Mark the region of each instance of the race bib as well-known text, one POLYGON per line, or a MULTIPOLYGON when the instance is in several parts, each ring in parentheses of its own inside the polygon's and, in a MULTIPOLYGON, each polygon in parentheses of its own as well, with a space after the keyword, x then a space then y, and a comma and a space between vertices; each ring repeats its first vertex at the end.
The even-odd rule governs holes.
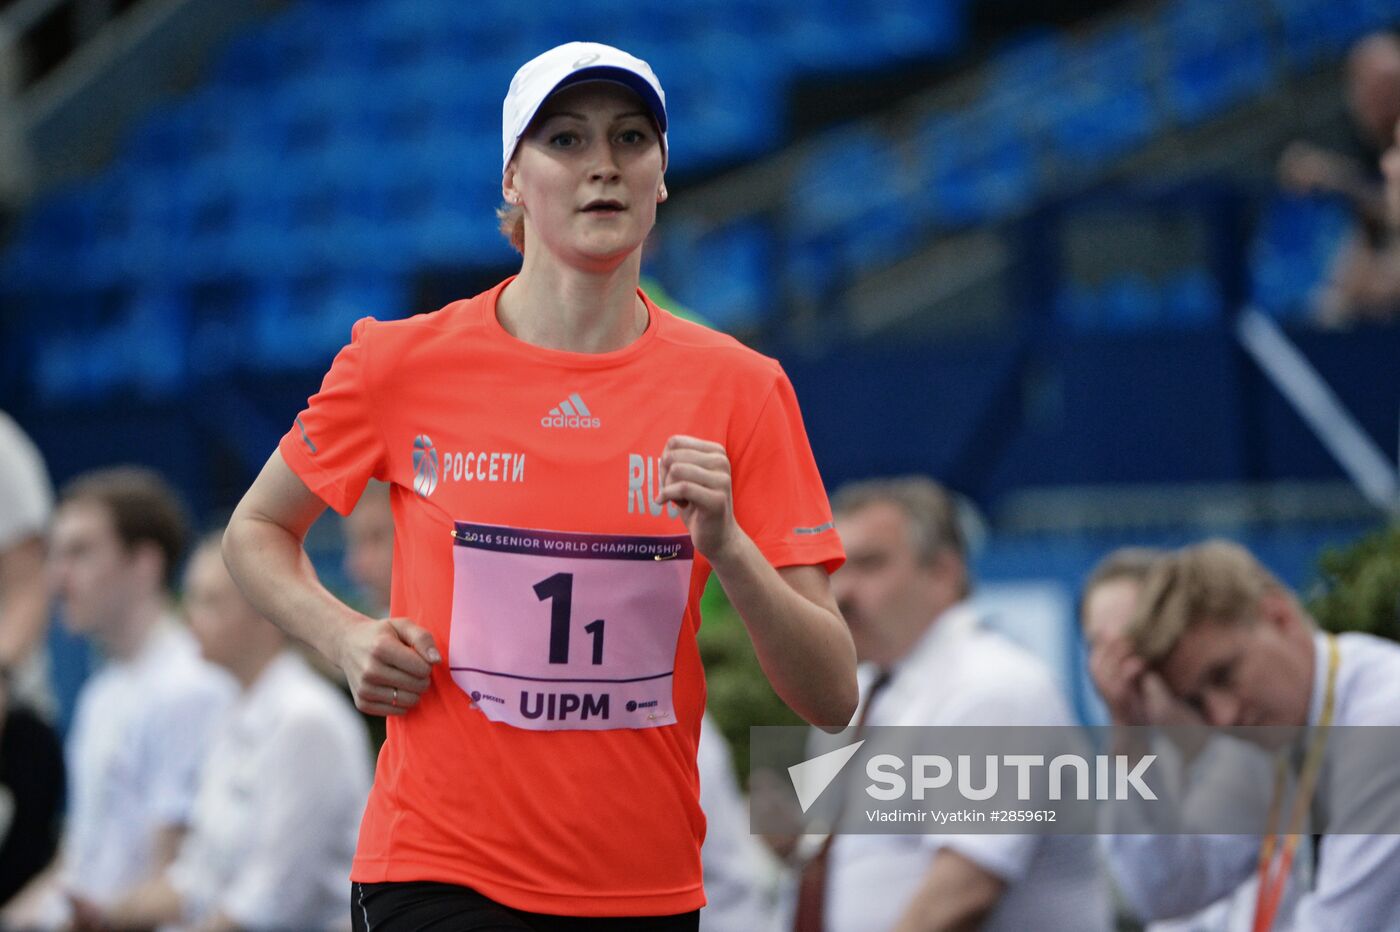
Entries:
POLYGON ((455 522, 454 535, 454 584, 449 659, 453 679, 490 720, 532 730, 595 730, 656 727, 676 722, 672 688, 676 650, 687 599, 694 553, 689 535, 648 537, 571 533, 455 522))

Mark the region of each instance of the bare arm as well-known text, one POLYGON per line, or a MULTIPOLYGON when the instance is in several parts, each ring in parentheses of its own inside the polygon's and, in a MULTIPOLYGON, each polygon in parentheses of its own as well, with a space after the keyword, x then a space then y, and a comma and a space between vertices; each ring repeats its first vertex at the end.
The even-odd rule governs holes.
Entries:
POLYGON ((0 550, 0 665, 13 666, 26 658, 43 637, 48 617, 48 598, 44 574, 44 545, 41 536, 34 535, 0 550))
POLYGON ((74 898, 75 927, 79 930, 100 930, 107 932, 150 929, 179 921, 182 915, 182 903, 179 895, 167 879, 161 875, 141 885, 105 909, 85 900, 74 898))
POLYGON ((821 566, 772 567, 734 518, 729 459, 722 445, 677 435, 669 440, 662 459, 663 485, 660 500, 677 504, 697 549, 708 559, 734 607, 746 624, 760 665, 779 696, 807 721, 826 730, 838 731, 848 725, 858 702, 854 644, 830 592, 828 576, 821 566))
POLYGON ((61 848, 48 865, 32 878, 4 904, 4 908, 0 912, 0 926, 24 929, 35 923, 45 900, 58 889, 63 872, 63 854, 61 848))
POLYGON ((771 567, 751 539, 744 535, 715 571, 730 600, 746 624, 759 664, 781 698, 808 722, 831 732, 839 731, 849 724, 858 702, 854 646, 832 596, 827 573, 822 566, 771 567))
POLYGON ((1005 888, 1005 882, 966 857, 948 848, 941 848, 935 856, 929 871, 896 927, 896 932, 954 932, 977 929, 985 917, 995 906, 1005 888))
MULTIPOLYGON (((165 922, 173 922, 179 918, 179 899, 175 898, 171 907, 169 897, 175 896, 163 876, 172 862, 187 832, 183 826, 167 826, 158 830, 154 839, 151 878, 134 889, 111 910, 105 910, 80 896, 69 893, 67 897, 73 915, 72 928, 80 932, 84 930, 141 929, 152 928, 165 922)), ((62 883, 62 851, 53 861, 9 902, 0 917, 15 928, 27 928, 35 923, 34 911, 40 908, 43 900, 62 883)))
POLYGON ((304 535, 326 506, 282 460, 280 452, 274 452, 233 514, 224 536, 223 553, 231 573, 250 603, 290 635, 312 646, 345 673, 358 708, 369 714, 398 715, 415 705, 429 684, 430 665, 442 660, 430 633, 405 618, 371 619, 345 605, 323 586, 303 548, 304 535))

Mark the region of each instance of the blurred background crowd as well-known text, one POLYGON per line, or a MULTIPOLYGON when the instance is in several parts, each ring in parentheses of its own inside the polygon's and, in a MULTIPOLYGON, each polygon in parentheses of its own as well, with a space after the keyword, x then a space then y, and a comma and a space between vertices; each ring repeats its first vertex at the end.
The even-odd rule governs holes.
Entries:
MULTIPOLYGON (((1238 540, 1307 601, 1322 625, 1400 637, 1400 439, 1400 188, 1385 188, 1400 109, 1400 9, 1398 0, 815 0, 480 0, 0 0, 0 469, 0 626, 0 665, 10 672, 1 778, 13 796, 33 760, 59 774, 84 684, 103 674, 113 643, 75 619, 53 532, 52 488, 107 501, 73 479, 119 464, 148 469, 189 517, 185 534, 219 528, 360 317, 396 318, 430 311, 508 276, 519 262, 496 230, 499 106, 514 66, 556 43, 583 38, 616 44, 651 62, 666 89, 671 116, 669 190, 644 268, 658 304, 688 311, 782 361, 796 388, 816 458, 830 489, 871 475, 931 474, 951 491, 982 618, 1046 666, 1074 721, 1106 722, 1077 614, 1083 580, 1100 557, 1124 545, 1174 547, 1212 535, 1238 540)), ((756 670, 745 633, 717 588, 708 594, 702 640, 721 761, 744 779, 749 724, 791 721, 756 670)), ((388 529, 371 518, 320 521, 307 541, 323 580, 361 605, 382 605, 388 529)), ((34 780, 0 850, 0 900, 50 860, 65 795, 49 776, 34 780)), ((177 548, 112 577, 87 598, 141 600, 115 582, 144 573, 150 600, 175 583, 189 617, 196 561, 177 548)), ((198 889, 190 867, 173 891, 198 889)))

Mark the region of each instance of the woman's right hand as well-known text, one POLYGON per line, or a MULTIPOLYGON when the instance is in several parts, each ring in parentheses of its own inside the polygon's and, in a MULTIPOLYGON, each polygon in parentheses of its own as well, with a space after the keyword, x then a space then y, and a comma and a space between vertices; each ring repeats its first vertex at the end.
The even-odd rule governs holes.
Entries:
POLYGON ((356 707, 366 714, 385 716, 402 715, 417 704, 430 685, 431 667, 442 660, 431 633, 406 618, 390 618, 351 624, 340 631, 334 659, 347 678, 356 707))

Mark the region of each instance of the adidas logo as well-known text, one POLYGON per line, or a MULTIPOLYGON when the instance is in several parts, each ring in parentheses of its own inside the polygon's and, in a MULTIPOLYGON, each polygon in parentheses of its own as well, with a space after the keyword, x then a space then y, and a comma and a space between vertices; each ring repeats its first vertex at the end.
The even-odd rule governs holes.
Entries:
POLYGON ((557 406, 551 409, 547 415, 541 418, 541 426, 548 428, 601 428, 601 420, 593 416, 579 394, 575 392, 557 406))

